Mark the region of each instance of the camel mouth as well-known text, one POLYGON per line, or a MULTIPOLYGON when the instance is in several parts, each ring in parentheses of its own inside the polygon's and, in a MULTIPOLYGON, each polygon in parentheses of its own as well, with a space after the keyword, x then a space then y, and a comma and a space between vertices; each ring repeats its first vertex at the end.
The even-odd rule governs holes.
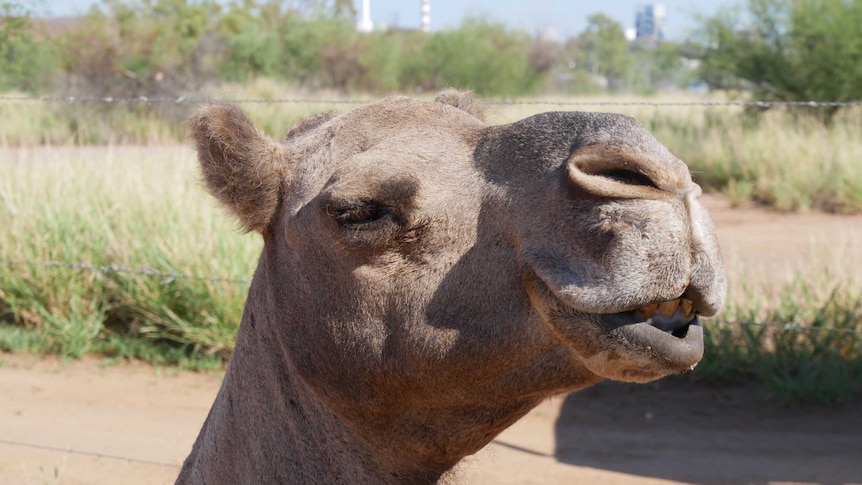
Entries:
POLYGON ((577 309, 567 304, 546 286, 541 284, 528 286, 539 311, 555 331, 581 358, 588 368, 602 377, 629 382, 647 382, 667 375, 684 373, 693 370, 704 354, 704 334, 700 323, 697 304, 685 296, 669 300, 658 301, 620 312, 610 313, 596 313, 577 309))
POLYGON ((701 359, 704 351, 704 334, 699 320, 702 299, 696 288, 688 288, 675 298, 668 300, 657 299, 634 307, 616 307, 616 311, 607 311, 599 305, 584 305, 561 285, 543 278, 539 272, 525 275, 525 287, 534 307, 557 335, 578 354, 586 365, 597 374, 607 378, 632 382, 646 382, 668 375, 691 371, 701 359))
POLYGON ((699 314, 694 303, 685 297, 680 297, 675 299, 647 304, 632 310, 614 314, 598 315, 600 325, 606 334, 612 336, 616 341, 621 342, 627 351, 647 356, 656 363, 674 373, 680 373, 693 370, 702 357, 704 349, 703 332, 699 319, 699 314))
POLYGON ((673 300, 669 300, 661 302, 644 305, 633 311, 644 320, 642 322, 667 333, 677 338, 684 339, 687 335, 689 329, 692 324, 698 325, 697 313, 693 302, 685 297, 680 297, 673 300))

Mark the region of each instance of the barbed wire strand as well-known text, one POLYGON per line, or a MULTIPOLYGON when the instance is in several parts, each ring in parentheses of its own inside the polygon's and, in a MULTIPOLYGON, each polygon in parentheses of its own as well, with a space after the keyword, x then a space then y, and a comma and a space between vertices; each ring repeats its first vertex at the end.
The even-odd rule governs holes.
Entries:
MULTIPOLYGON (((95 265, 87 263, 54 261, 40 262, 32 262, 12 260, 4 261, 8 266, 26 266, 44 268, 52 268, 94 272, 105 274, 120 273, 130 274, 163 279, 162 284, 179 279, 203 281, 236 283, 247 285, 251 283, 251 279, 230 278, 211 276, 188 275, 174 272, 162 272, 146 268, 135 269, 116 265, 95 265)), ((723 320, 717 319, 716 323, 720 324, 774 328, 784 331, 805 331, 849 334, 862 336, 862 331, 849 328, 838 328, 775 322, 758 322, 743 320, 723 320)))
MULTIPOLYGON (((260 104, 315 104, 338 105, 355 105, 371 103, 374 99, 324 99, 282 98, 207 98, 190 97, 102 96, 0 96, 0 102, 54 102, 77 103, 132 103, 155 104, 202 104, 215 103, 260 104)), ((599 101, 577 100, 536 100, 488 99, 483 103, 490 105, 545 105, 568 106, 627 106, 672 107, 698 106, 709 107, 755 107, 760 108, 783 107, 855 107, 862 106, 862 101, 839 102, 835 101, 769 101, 765 100, 755 101, 599 101)))
POLYGON ((8 260, 4 262, 9 266, 25 266, 45 268, 62 268, 74 270, 94 272, 104 274, 112 274, 117 273, 138 275, 163 279, 162 283, 167 283, 179 279, 218 282, 238 283, 247 285, 251 283, 251 279, 233 278, 229 278, 214 276, 206 276, 190 275, 173 272, 164 272, 155 270, 148 268, 129 268, 117 265, 95 265, 87 263, 77 262, 66 262, 58 261, 36 262, 8 260))
POLYGON ((716 319, 715 323, 720 324, 771 328, 775 328, 784 331, 806 331, 830 333, 838 333, 856 335, 862 337, 862 331, 850 328, 841 328, 804 325, 789 323, 767 322, 758 322, 743 320, 726 320, 716 319))
POLYGON ((179 469, 182 465, 178 464, 137 458, 82 450, 76 450, 71 447, 66 448, 53 446, 22 442, 5 439, 0 439, 0 444, 4 444, 10 446, 24 448, 29 448, 47 451, 60 452, 69 454, 93 457, 101 459, 110 459, 142 464, 179 469))
MULTIPOLYGON (((23 442, 5 439, 0 439, 0 444, 4 444, 8 446, 20 448, 30 448, 45 451, 58 452, 75 455, 93 457, 101 459, 110 459, 134 463, 157 466, 164 468, 169 468, 180 469, 183 465, 176 463, 169 463, 162 461, 147 460, 133 457, 80 450, 76 450, 70 446, 67 448, 23 442)), ((513 447, 505 443, 494 440, 494 442, 505 446, 513 447)), ((519 450, 529 452, 529 450, 521 449, 519 450)))

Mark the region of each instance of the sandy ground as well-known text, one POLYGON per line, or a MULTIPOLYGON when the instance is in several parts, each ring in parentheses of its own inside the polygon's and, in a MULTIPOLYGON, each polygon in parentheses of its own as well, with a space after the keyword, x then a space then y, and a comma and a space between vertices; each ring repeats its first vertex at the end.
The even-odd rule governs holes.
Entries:
MULTIPOLYGON (((862 398, 827 409, 790 409, 772 402, 752 389, 710 389, 675 379, 642 386, 605 383, 580 393, 547 401, 462 465, 459 474, 465 484, 551 484, 574 483, 605 484, 782 484, 787 483, 862 484, 862 398)), ((138 363, 105 364, 96 358, 66 363, 54 357, 0 354, 0 484, 171 484, 192 443, 219 387, 220 374, 183 373, 138 363)), ((706 197, 729 268, 740 278, 754 282, 786 280, 799 270, 811 275, 827 268, 834 274, 850 274, 862 265, 862 217, 842 217, 819 214, 784 215, 758 209, 731 209, 722 199, 706 197)))

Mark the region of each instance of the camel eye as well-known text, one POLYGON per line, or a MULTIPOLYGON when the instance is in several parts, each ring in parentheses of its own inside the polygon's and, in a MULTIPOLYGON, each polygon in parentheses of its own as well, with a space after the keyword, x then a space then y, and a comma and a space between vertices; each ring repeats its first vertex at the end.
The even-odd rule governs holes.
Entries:
POLYGON ((341 206, 327 207, 327 213, 341 226, 347 228, 356 229, 371 228, 375 223, 384 219, 395 219, 395 216, 391 208, 384 205, 373 202, 359 202, 341 206))
POLYGON ((326 211, 339 227, 341 231, 340 242, 350 247, 379 247, 393 241, 406 224, 393 207, 384 204, 371 201, 354 202, 347 203, 333 203, 326 207, 326 211))

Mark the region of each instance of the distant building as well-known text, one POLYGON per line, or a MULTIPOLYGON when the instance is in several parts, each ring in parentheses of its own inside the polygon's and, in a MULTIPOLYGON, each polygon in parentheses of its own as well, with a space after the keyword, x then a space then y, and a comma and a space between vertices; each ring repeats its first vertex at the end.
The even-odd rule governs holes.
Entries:
POLYGON ((421 32, 430 32, 431 19, 430 16, 430 0, 421 0, 421 32))
POLYGON ((370 32, 374 31, 374 25, 371 19, 370 10, 370 0, 363 0, 362 5, 362 9, 360 13, 360 17, 357 22, 356 27, 357 31, 362 32, 370 32))
POLYGON ((635 38, 638 40, 646 40, 655 41, 664 39, 665 22, 667 15, 667 10, 664 4, 658 3, 641 6, 636 14, 635 31, 635 38))

